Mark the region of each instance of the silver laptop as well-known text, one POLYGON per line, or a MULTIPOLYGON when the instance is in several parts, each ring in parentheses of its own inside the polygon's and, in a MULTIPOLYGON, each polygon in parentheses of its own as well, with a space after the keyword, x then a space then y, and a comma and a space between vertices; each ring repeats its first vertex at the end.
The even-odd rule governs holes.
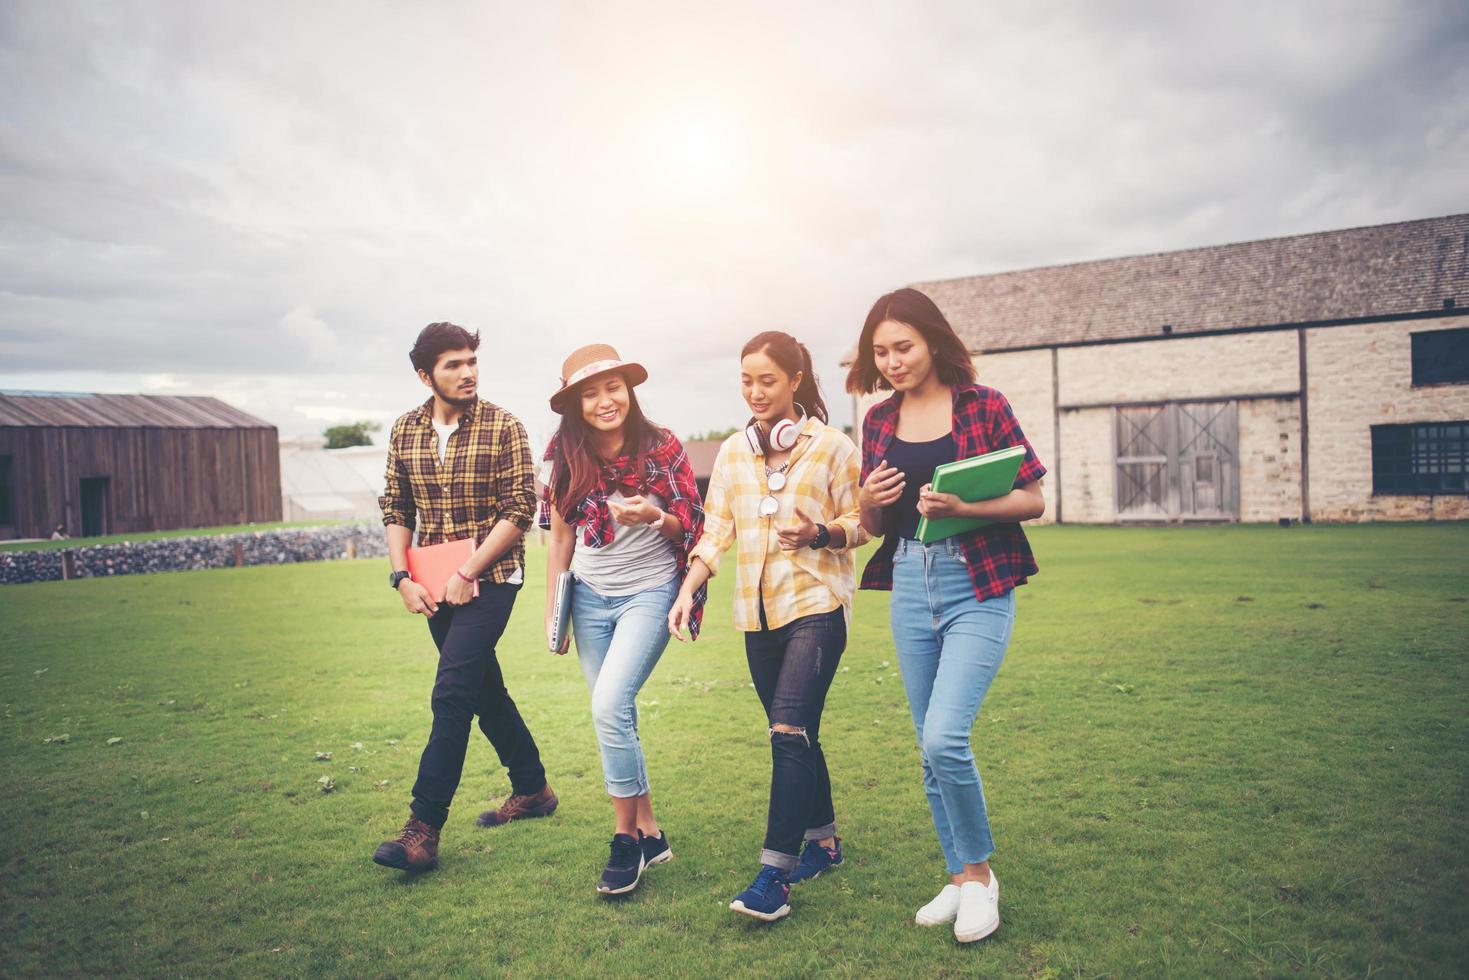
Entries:
POLYGON ((553 629, 550 641, 550 651, 557 654, 563 654, 568 651, 572 635, 571 622, 572 591, 576 582, 574 572, 567 570, 559 574, 556 581, 553 609, 553 629))

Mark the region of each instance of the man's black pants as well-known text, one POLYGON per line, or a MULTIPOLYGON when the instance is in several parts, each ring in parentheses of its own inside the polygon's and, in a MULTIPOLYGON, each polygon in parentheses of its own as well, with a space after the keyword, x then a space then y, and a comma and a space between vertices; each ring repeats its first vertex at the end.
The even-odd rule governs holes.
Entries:
POLYGON ((433 718, 429 740, 422 754, 411 807, 415 817, 437 828, 446 822, 450 805, 461 778, 472 721, 478 714, 479 726, 509 773, 513 794, 534 795, 547 784, 535 741, 505 687, 495 648, 507 624, 520 585, 480 582, 480 595, 461 607, 442 603, 427 623, 440 655, 431 701, 433 718))

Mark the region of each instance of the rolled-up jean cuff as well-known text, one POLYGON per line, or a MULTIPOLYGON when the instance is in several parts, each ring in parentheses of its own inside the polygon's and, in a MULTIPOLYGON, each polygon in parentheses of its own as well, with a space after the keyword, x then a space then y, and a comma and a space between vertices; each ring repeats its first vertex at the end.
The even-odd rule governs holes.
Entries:
POLYGON ((611 780, 605 782, 606 790, 609 796, 618 799, 636 798, 650 794, 650 789, 647 784, 639 780, 624 780, 614 784, 611 780))
POLYGON ((799 865, 799 857, 767 849, 762 849, 760 855, 761 864, 778 868, 786 872, 794 870, 799 865))
POLYGON ((804 836, 804 840, 809 841, 817 841, 835 836, 836 826, 834 822, 821 827, 806 829, 804 836))

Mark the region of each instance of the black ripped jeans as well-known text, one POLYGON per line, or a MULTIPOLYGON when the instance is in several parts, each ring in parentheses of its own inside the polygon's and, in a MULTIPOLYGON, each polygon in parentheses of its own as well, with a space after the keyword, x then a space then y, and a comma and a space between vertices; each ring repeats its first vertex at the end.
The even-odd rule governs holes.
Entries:
POLYGON ((760 631, 744 634, 749 672, 771 726, 782 724, 804 730, 804 734, 771 731, 772 771, 766 836, 760 862, 789 871, 797 867, 802 840, 821 840, 836 833, 829 772, 819 738, 820 721, 826 697, 846 644, 845 611, 840 607, 827 613, 802 617, 776 629, 766 629, 763 605, 760 631))

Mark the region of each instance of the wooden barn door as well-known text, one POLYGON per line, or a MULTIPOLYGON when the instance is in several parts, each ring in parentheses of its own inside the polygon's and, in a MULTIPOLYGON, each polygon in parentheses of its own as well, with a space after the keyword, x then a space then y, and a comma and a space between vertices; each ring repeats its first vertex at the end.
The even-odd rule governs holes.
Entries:
POLYGON ((1230 402, 1173 403, 1113 409, 1116 444, 1116 500, 1119 520, 1239 520, 1237 404, 1230 402))
POLYGON ((1165 520, 1177 512, 1176 489, 1169 473, 1170 448, 1174 442, 1172 427, 1173 417, 1166 406, 1114 408, 1116 440, 1116 498, 1119 519, 1165 520))
POLYGON ((1173 406, 1177 413, 1178 461, 1180 496, 1180 516, 1184 519, 1211 520, 1239 520, 1237 442, 1237 404, 1232 402, 1186 403, 1173 406))

